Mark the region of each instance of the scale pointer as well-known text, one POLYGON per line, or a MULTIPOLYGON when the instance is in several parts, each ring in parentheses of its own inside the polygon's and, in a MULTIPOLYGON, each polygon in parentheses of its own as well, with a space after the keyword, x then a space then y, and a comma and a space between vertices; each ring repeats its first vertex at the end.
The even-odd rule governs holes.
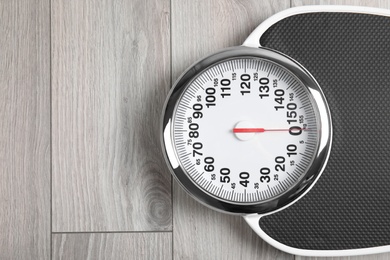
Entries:
MULTIPOLYGON (((290 131, 290 129, 274 129, 256 128, 233 128, 233 133, 259 133, 275 131, 290 131)), ((308 130, 305 128, 301 128, 301 130, 308 130)))

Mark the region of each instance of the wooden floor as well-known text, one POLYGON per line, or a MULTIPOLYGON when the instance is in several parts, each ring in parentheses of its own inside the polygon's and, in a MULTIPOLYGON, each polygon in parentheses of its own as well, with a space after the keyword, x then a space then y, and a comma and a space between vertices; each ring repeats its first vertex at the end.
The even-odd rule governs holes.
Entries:
MULTIPOLYGON (((0 259, 236 259, 313 259, 293 256, 274 249, 259 238, 244 222, 242 218, 218 213, 204 207, 189 197, 172 179, 161 154, 159 140, 159 120, 163 103, 172 83, 186 67, 199 58, 222 48, 241 44, 253 29, 270 15, 287 8, 307 4, 350 4, 390 8, 388 1, 345 1, 341 0, 327 1, 185 0, 0 0, 0 255, 0 259)), ((390 259, 390 254, 368 256, 336 259, 390 259)))

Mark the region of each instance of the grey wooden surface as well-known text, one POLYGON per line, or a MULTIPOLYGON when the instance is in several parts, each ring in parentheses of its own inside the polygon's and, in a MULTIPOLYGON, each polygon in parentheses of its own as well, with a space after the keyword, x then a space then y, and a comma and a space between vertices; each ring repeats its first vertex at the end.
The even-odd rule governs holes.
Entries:
POLYGON ((172 259, 172 232, 146 233, 103 233, 53 234, 53 259, 73 260, 74 259, 103 260, 107 259, 111 260, 118 259, 151 260, 165 260, 172 259))
POLYGON ((50 16, 49 1, 32 0, 27 4, 22 0, 0 1, 0 179, 0 259, 48 259, 50 255, 50 89, 50 16))
POLYGON ((52 106, 53 192, 53 232, 94 231, 149 231, 172 230, 171 189, 170 176, 165 169, 158 138, 161 109, 170 84, 170 35, 169 0, 150 1, 138 0, 98 1, 52 0, 52 106))
MULTIPOLYGON (((313 1, 303 0, 260 1, 212 0, 70 0, 0 0, 0 259, 259 259, 317 259, 290 255, 273 248, 260 239, 241 218, 212 211, 193 200, 173 181, 160 153, 159 136, 159 118, 165 97, 173 81, 195 60, 222 48, 241 44, 251 31, 266 18, 277 12, 290 7, 307 4, 350 4, 390 8, 388 1, 354 0, 313 1)), ((390 259, 390 253, 369 256, 332 258, 337 260, 356 259, 390 259)))

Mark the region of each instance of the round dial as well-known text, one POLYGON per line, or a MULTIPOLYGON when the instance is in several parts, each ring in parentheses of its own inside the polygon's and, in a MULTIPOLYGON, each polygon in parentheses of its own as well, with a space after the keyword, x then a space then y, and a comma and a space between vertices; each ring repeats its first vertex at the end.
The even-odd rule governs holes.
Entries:
POLYGON ((314 156, 318 140, 318 124, 315 111, 305 86, 287 69, 265 59, 237 58, 216 64, 204 71, 190 83, 180 99, 175 112, 173 130, 173 138, 178 158, 193 182, 210 194, 224 200, 236 202, 255 202, 265 200, 283 193, 304 175, 314 156))
POLYGON ((170 140, 178 167, 195 189, 218 201, 234 205, 248 205, 269 202, 295 189, 299 189, 299 184, 306 181, 307 172, 316 163, 321 139, 321 115, 313 94, 304 82, 293 72, 281 64, 265 57, 251 57, 245 56, 225 58, 211 64, 186 81, 177 97, 173 108, 170 132, 170 140))

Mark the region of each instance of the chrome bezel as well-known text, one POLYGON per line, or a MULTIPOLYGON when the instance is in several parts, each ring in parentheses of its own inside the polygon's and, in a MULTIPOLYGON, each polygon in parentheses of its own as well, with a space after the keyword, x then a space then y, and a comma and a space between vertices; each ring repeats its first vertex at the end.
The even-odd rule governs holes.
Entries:
POLYGON ((271 212, 290 204, 300 197, 304 192, 308 190, 324 169, 330 150, 331 145, 332 129, 329 109, 325 98, 318 84, 306 69, 297 62, 285 55, 276 51, 265 48, 256 48, 241 46, 226 49, 211 55, 197 62, 184 72, 175 83, 167 97, 163 110, 161 135, 161 139, 163 154, 172 174, 182 187, 194 198, 205 205, 219 211, 236 214, 265 213, 271 212), (183 92, 187 87, 189 83, 203 71, 214 64, 221 62, 228 59, 243 58, 243 57, 249 58, 251 57, 264 59, 282 66, 288 70, 300 80, 305 85, 317 111, 319 120, 319 143, 312 164, 303 176, 300 181, 286 191, 272 198, 256 203, 249 203, 229 202, 225 200, 217 198, 207 193, 193 182, 178 159, 174 148, 173 135, 172 131, 175 108, 183 92))

